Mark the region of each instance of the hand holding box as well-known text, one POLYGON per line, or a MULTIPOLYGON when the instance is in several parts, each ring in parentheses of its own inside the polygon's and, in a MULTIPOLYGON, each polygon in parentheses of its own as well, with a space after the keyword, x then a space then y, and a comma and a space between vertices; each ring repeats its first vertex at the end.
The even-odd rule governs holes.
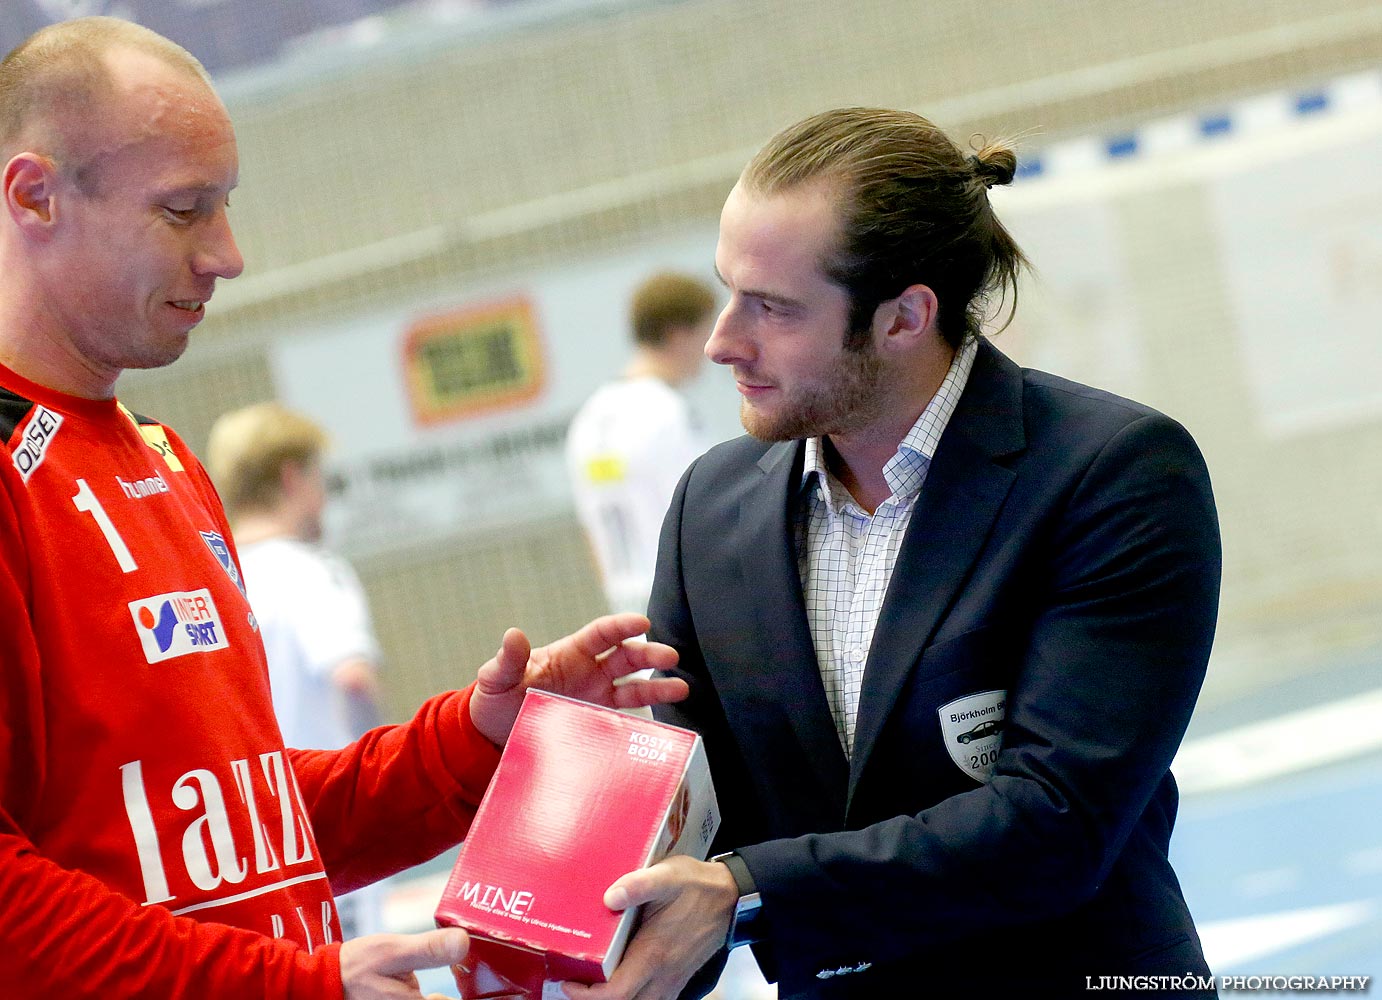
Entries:
POLYGON ((694 732, 534 690, 527 693, 493 780, 483 800, 436 913, 437 924, 464 927, 473 941, 466 961, 455 969, 462 995, 468 1000, 537 999, 548 981, 604 982, 614 969, 632 932, 636 911, 612 912, 601 901, 606 888, 621 875, 676 853, 704 859, 720 820, 702 741, 694 732))

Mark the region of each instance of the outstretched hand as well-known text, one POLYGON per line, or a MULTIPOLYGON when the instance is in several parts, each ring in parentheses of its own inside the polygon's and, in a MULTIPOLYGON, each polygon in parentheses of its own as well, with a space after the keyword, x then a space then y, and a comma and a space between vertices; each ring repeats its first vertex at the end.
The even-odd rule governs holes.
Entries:
POLYGON ((522 631, 513 627, 506 632, 497 655, 480 668, 470 702, 471 719, 479 731, 498 746, 505 744, 527 689, 534 688, 608 707, 634 708, 682 700, 690 692, 685 682, 676 678, 636 678, 616 684, 619 679, 642 669, 666 670, 676 665, 677 651, 660 643, 630 641, 646 632, 650 622, 642 615, 625 613, 599 617, 574 633, 534 650, 522 631))

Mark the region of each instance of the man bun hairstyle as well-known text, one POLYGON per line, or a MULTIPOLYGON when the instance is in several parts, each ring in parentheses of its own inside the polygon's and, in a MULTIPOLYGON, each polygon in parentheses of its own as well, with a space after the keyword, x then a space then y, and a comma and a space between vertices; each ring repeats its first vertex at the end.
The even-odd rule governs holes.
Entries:
POLYGON ((1018 272, 1028 261, 989 204, 988 188, 1012 182, 1017 161, 1014 151, 1002 142, 989 142, 968 157, 937 127, 919 115, 904 111, 856 107, 825 111, 780 131, 749 163, 739 183, 760 194, 777 194, 808 184, 826 184, 838 207, 840 233, 833 252, 821 263, 825 273, 848 292, 851 302, 846 347, 857 351, 869 342, 872 318, 878 306, 914 284, 925 284, 937 295, 939 331, 953 347, 979 331, 995 292, 1001 302, 1010 290, 1015 309, 1018 272))
POLYGON ((977 152, 967 158, 970 168, 987 189, 997 185, 1006 185, 1012 182, 1016 172, 1017 160, 1014 151, 1000 143, 992 142, 985 145, 977 152))

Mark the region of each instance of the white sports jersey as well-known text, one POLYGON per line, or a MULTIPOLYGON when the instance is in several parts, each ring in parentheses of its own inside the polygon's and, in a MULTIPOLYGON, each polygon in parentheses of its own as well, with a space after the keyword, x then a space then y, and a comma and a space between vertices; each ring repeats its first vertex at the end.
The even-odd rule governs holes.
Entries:
POLYGON ((682 396, 659 378, 641 377, 614 381, 597 390, 574 417, 566 441, 566 459, 578 515, 593 547, 611 610, 645 612, 652 584, 661 525, 681 474, 707 446, 695 428, 688 404, 682 396))
POLYGON ((300 541, 281 536, 242 546, 240 555, 248 596, 257 618, 267 654, 273 704, 287 745, 298 748, 340 749, 358 737, 347 703, 330 676, 341 662, 358 657, 377 663, 381 655, 371 627, 364 591, 355 573, 346 562, 300 541))

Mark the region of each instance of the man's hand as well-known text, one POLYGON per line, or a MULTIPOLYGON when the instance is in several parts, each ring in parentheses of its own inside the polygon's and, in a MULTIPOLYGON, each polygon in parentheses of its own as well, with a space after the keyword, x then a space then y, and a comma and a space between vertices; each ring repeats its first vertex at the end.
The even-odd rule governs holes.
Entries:
MULTIPOLYGON (((342 944, 339 956, 345 1000, 418 1000, 422 995, 414 971, 458 964, 465 956, 469 946, 469 937, 463 930, 446 928, 419 934, 377 934, 349 940, 342 944)), ((441 994, 432 994, 428 1000, 436 1000, 441 994)))
POLYGON ((647 617, 628 613, 599 617, 571 635, 534 650, 521 630, 509 628, 495 657, 480 668, 470 703, 471 719, 479 731, 498 746, 505 744, 527 689, 534 688, 613 708, 633 708, 681 700, 690 692, 685 682, 675 678, 640 678, 616 685, 618 679, 641 669, 667 670, 676 665, 677 653, 661 643, 629 642, 649 629, 647 617))
POLYGON ((673 856, 651 867, 626 874, 610 886, 603 899, 607 907, 617 911, 643 903, 642 921, 609 982, 590 986, 573 983, 562 984, 570 1000, 674 1000, 693 975, 724 945, 739 891, 728 867, 717 862, 701 862, 685 856, 673 856))

